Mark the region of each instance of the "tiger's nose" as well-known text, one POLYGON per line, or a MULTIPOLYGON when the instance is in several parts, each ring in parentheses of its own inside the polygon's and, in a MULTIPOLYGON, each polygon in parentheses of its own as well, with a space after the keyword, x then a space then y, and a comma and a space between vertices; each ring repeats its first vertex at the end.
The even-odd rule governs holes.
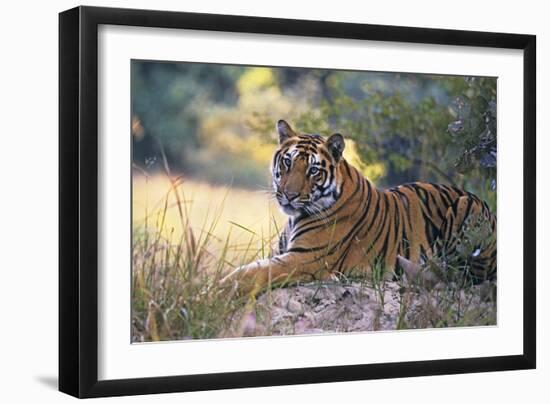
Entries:
POLYGON ((289 202, 299 197, 300 193, 298 192, 294 192, 285 190, 284 195, 285 193, 285 196, 289 202))

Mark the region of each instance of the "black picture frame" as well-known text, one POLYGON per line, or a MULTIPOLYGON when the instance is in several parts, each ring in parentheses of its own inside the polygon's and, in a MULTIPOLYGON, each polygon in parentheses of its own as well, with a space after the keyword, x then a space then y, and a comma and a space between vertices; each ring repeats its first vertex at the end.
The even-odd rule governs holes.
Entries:
POLYGON ((536 365, 536 206, 535 135, 536 107, 536 36, 527 35, 389 26, 176 12, 88 7, 78 7, 59 14, 59 296, 59 390, 77 397, 96 397, 313 383, 526 369, 533 369, 536 365), (523 110, 524 171, 523 206, 524 225, 523 234, 523 351, 522 355, 325 367, 304 368, 98 381, 98 89, 98 26, 102 24, 234 32, 398 42, 516 49, 523 50, 524 69, 523 110))

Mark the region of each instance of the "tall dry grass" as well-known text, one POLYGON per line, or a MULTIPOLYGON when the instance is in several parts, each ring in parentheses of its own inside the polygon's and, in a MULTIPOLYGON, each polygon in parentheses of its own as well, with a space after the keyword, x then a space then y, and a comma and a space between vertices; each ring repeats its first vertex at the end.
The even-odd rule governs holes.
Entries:
POLYGON ((225 186, 217 186, 162 174, 150 176, 143 172, 133 176, 133 235, 132 280, 132 341, 152 341, 197 338, 213 338, 222 334, 231 335, 231 328, 239 322, 234 318, 246 303, 247 297, 237 297, 234 291, 222 286, 220 280, 223 274, 247 262, 269 256, 273 244, 278 238, 283 219, 265 192, 257 192, 225 186))

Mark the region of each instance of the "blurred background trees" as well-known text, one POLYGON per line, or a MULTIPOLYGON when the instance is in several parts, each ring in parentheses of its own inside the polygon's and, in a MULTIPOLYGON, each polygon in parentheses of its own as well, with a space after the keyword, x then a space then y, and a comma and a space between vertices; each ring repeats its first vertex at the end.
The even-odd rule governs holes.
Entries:
POLYGON ((381 188, 412 181, 430 181, 456 185, 476 193, 496 209, 496 78, 449 76, 291 68, 247 67, 210 64, 132 61, 132 131, 133 161, 135 166, 151 172, 162 168, 161 160, 164 153, 173 172, 182 173, 196 180, 254 189, 270 185, 269 161, 276 146, 275 122, 282 117, 298 130, 326 135, 339 131, 346 139, 346 157, 381 188))

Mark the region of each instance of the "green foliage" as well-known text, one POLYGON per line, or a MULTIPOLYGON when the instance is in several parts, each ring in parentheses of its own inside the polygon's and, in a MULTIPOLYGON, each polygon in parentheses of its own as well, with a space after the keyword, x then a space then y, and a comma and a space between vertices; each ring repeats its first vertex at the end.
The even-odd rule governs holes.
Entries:
POLYGON ((496 80, 488 78, 478 78, 472 77, 465 79, 468 84, 468 89, 462 95, 455 98, 453 105, 455 120, 448 125, 448 132, 452 135, 455 148, 457 170, 463 173, 480 171, 485 178, 489 178, 491 189, 496 189, 497 140, 496 109, 496 80))
POLYGON ((261 149, 263 145, 275 145, 274 123, 281 118, 288 119, 297 129, 326 135, 337 131, 355 142, 356 151, 364 164, 382 166, 384 175, 377 182, 383 187, 414 181, 431 181, 457 185, 478 194, 496 209, 496 78, 289 68, 271 68, 182 63, 166 63, 134 61, 132 65, 132 114, 142 127, 142 136, 136 131, 133 138, 134 163, 140 166, 155 164, 163 147, 170 164, 175 170, 216 183, 229 183, 250 187, 269 184, 267 148, 263 147, 259 155, 251 156, 251 150, 261 149), (226 139, 238 139, 229 145, 226 139))
POLYGON ((235 82, 245 68, 236 66, 222 66, 210 64, 176 63, 133 60, 131 64, 131 88, 132 116, 138 119, 143 129, 143 136, 133 136, 133 162, 142 167, 148 162, 160 161, 161 147, 166 154, 171 167, 177 170, 186 170, 193 171, 194 167, 188 160, 199 150, 200 144, 198 128, 200 123, 202 110, 213 102, 223 104, 233 104, 237 98, 235 86, 235 82))
POLYGON ((327 82, 325 91, 329 96, 321 100, 315 114, 309 113, 302 115, 297 122, 308 130, 327 130, 327 122, 333 131, 338 131, 355 141, 366 164, 381 160, 386 164, 387 174, 382 183, 387 186, 418 180, 444 182, 476 189, 485 188, 485 182, 494 178, 496 162, 496 79, 384 73, 334 72, 327 82))

